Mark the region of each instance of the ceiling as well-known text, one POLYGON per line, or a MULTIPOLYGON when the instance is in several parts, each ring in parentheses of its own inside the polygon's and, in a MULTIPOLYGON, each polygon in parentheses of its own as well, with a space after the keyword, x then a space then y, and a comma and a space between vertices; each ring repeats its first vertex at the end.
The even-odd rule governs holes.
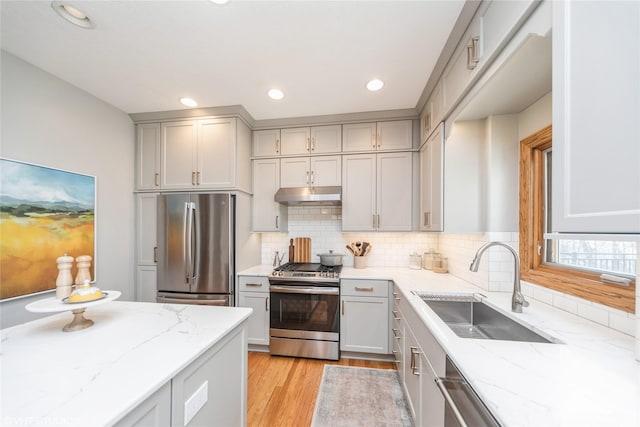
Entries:
POLYGON ((88 92, 127 113, 136 113, 187 109, 178 102, 181 97, 192 97, 203 107, 242 105, 255 120, 415 108, 448 37, 464 4, 464 0, 372 1, 255 1, 233 0, 222 6, 206 1, 73 1, 67 3, 85 12, 95 23, 95 29, 88 30, 72 25, 53 12, 50 1, 13 1, 1 0, 1 48, 88 92), (371 78, 381 78, 386 84, 379 92, 370 92, 364 87, 371 78), (272 86, 281 89, 286 96, 280 101, 273 101, 265 95, 272 86))

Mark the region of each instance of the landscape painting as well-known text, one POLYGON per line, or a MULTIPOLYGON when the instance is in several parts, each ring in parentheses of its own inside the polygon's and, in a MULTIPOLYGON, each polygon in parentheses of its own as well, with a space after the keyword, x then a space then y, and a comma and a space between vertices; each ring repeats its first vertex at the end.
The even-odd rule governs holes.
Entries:
MULTIPOLYGON (((81 255, 90 255, 93 259, 91 267, 91 277, 95 280, 95 214, 96 186, 95 177, 0 158, 0 299, 6 299, 54 289, 58 272, 56 259, 66 254, 75 258, 81 255)), ((75 277, 77 270, 75 263, 71 273, 75 277)))

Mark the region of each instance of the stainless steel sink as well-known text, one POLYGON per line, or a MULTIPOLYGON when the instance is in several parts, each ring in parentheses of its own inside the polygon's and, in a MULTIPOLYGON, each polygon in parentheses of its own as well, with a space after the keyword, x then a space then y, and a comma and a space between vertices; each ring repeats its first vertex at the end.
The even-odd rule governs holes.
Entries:
POLYGON ((479 297, 472 294, 438 294, 419 292, 414 292, 434 311, 455 334, 463 338, 517 341, 543 343, 556 343, 560 341, 549 336, 545 336, 521 324, 486 304, 479 297))

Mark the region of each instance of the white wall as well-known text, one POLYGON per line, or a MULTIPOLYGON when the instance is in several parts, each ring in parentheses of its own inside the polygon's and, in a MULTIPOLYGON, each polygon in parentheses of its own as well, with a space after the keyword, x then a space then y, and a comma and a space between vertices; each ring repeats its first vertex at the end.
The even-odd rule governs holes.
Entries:
MULTIPOLYGON (((1 136, 0 157, 97 176, 97 224, 96 277, 100 288, 119 290, 123 293, 121 299, 134 300, 134 206, 133 187, 135 130, 133 122, 125 113, 81 90, 33 66, 6 52, 1 51, 1 136)), ((0 302, 0 320, 3 328, 37 317, 23 309, 27 303, 44 295, 0 302)), ((51 262, 61 255, 51 253, 51 262)))

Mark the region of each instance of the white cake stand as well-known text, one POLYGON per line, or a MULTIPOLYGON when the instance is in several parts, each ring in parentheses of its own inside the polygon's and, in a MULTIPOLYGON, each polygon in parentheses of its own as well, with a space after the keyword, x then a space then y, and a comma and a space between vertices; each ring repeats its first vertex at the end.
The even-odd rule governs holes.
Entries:
POLYGON ((78 303, 66 303, 59 299, 54 297, 32 302, 25 307, 29 312, 44 313, 71 311, 74 316, 72 322, 64 326, 62 330, 66 332, 78 331, 90 327, 95 323, 92 320, 84 318, 83 313, 87 308, 115 300, 121 296, 121 292, 113 290, 104 290, 105 297, 98 300, 78 303))

